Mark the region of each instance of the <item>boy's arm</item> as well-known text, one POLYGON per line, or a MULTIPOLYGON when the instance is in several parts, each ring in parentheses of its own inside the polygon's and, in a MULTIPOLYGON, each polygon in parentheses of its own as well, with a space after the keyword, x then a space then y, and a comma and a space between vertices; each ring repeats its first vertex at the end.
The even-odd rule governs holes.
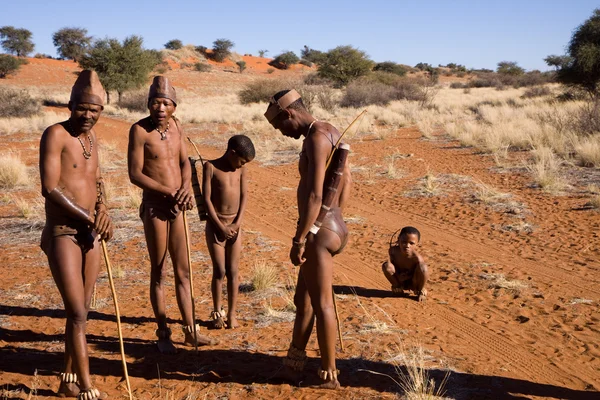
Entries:
POLYGON ((191 210, 193 207, 193 193, 191 189, 191 165, 188 159, 187 152, 187 146, 183 130, 179 122, 175 118, 176 125, 178 128, 180 135, 180 163, 182 183, 175 196, 176 202, 181 205, 183 209, 191 210))
POLYGON ((243 218, 245 211, 247 200, 247 174, 245 166, 241 168, 240 187, 240 203, 238 212, 236 218, 234 222, 236 232, 238 231, 242 223, 243 218))
POLYGON ((94 214, 93 210, 88 210, 74 202, 66 191, 60 190, 59 185, 61 173, 61 154, 64 148, 64 135, 60 135, 60 129, 56 126, 52 126, 43 133, 40 143, 40 148, 39 165, 41 182, 42 196, 62 209, 68 216, 89 224, 94 224, 94 214))
POLYGON ((150 191, 174 198, 177 192, 153 179, 143 173, 144 161, 144 150, 145 140, 143 136, 145 132, 138 124, 134 124, 130 130, 128 148, 128 169, 130 181, 135 185, 146 191, 150 191))
POLYGON ((225 227, 218 217, 215 209, 213 204, 211 200, 211 181, 213 177, 214 170, 214 166, 208 161, 206 161, 203 166, 203 183, 202 187, 203 197, 208 217, 211 223, 213 223, 221 232, 225 232, 225 227))

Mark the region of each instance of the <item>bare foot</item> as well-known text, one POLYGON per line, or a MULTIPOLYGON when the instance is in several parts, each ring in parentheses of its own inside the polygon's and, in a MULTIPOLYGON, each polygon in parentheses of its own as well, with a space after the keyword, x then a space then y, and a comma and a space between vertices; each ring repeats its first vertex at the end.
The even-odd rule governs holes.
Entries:
POLYGON ((418 292, 417 293, 418 298, 417 299, 418 302, 425 302, 427 298, 427 290, 424 289, 418 292))
POLYGON ((75 397, 79 394, 80 390, 79 386, 75 383, 69 383, 62 381, 61 380, 57 393, 59 397, 75 397))
POLYGON ((235 314, 229 314, 227 318, 227 328, 230 329, 235 329, 239 327, 239 323, 237 321, 235 314))
POLYGON ((108 398, 108 394, 104 392, 100 392, 98 389, 94 388, 90 388, 86 390, 82 390, 77 397, 78 400, 80 399, 91 400, 103 400, 108 398))
POLYGON ((176 348, 170 339, 171 338, 166 338, 164 339, 159 339, 157 342, 157 346, 160 353, 165 354, 174 354, 178 353, 176 348))
POLYGON ((396 296, 400 297, 404 297, 405 295, 403 288, 401 287, 396 286, 392 286, 391 289, 392 293, 396 296))
POLYGON ((332 390, 336 390, 340 388, 341 386, 338 380, 337 379, 333 379, 325 382, 319 385, 315 385, 314 388, 328 389, 332 390))
POLYGON ((220 311, 212 311, 210 317, 212 321, 213 328, 216 329, 221 329, 225 327, 225 322, 222 315, 220 311))
MULTIPOLYGON (((219 343, 219 341, 208 336, 200 334, 197 330, 196 334, 197 338, 197 346, 215 345, 219 343)), ((193 332, 189 333, 185 331, 185 338, 184 343, 186 346, 195 347, 194 334, 193 332)))

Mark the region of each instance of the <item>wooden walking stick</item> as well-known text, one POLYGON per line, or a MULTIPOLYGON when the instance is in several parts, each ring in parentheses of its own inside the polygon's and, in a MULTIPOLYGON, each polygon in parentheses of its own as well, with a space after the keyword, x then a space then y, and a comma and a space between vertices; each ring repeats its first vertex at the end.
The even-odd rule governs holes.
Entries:
POLYGON ((133 400, 133 398, 130 384, 125 356, 122 332, 121 326, 119 309, 118 304, 117 297, 112 275, 112 270, 106 247, 106 242, 102 239, 101 241, 101 245, 106 265, 114 304, 119 338, 120 349, 125 379, 130 400, 133 400))
POLYGON ((186 211, 184 209, 183 214, 184 227, 187 252, 188 263, 189 275, 189 280, 191 300, 193 323, 192 321, 195 346, 196 353, 198 352, 197 331, 196 325, 195 308, 195 303, 193 283, 192 275, 191 254, 187 219, 186 215, 186 211))

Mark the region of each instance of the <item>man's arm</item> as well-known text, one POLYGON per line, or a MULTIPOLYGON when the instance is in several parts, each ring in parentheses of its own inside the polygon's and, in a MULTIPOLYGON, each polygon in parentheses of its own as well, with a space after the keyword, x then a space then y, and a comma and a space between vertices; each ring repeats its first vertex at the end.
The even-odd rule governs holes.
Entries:
POLYGON ((128 148, 128 169, 130 182, 146 191, 152 191, 167 196, 174 197, 177 192, 153 179, 143 173, 144 161, 144 147, 145 143, 144 134, 145 132, 138 124, 134 124, 130 130, 128 148))
POLYGON ((104 182, 100 172, 100 167, 98 166, 96 173, 96 193, 97 195, 95 207, 95 215, 94 228, 101 237, 102 239, 107 241, 111 239, 113 235, 113 225, 110 216, 109 216, 106 202, 106 198, 104 182))
POLYGON ((65 145, 64 141, 65 137, 61 133, 57 125, 55 125, 45 130, 40 141, 40 151, 39 164, 42 192, 42 196, 59 207, 70 217, 89 224, 93 224, 95 219, 93 210, 88 210, 77 204, 70 197, 69 193, 58 187, 60 181, 61 171, 61 155, 65 145))
POLYGON ((299 206, 299 210, 305 210, 301 213, 299 222, 294 239, 295 242, 302 242, 305 240, 310 228, 317 219, 322 203, 323 188, 326 170, 326 161, 332 146, 327 140, 325 136, 315 132, 306 139, 306 153, 308 160, 308 169, 305 182, 309 192, 305 199, 299 199, 299 201, 304 201, 304 207, 299 206))
POLYGON ((193 206, 193 193, 191 189, 191 165, 188 159, 187 150, 187 145, 182 127, 178 121, 174 119, 180 135, 180 164, 182 183, 175 196, 175 199, 182 209, 192 210, 193 206))

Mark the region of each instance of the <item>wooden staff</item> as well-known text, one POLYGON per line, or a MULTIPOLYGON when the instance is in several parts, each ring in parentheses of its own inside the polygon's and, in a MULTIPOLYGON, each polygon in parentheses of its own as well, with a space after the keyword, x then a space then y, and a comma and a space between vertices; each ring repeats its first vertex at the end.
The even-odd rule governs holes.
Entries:
POLYGON ((127 366, 125 356, 123 340, 120 318, 120 316, 116 292, 113 280, 112 274, 112 270, 106 247, 106 242, 102 239, 101 244, 105 262, 107 267, 108 276, 114 303, 119 339, 120 349, 125 379, 130 400, 134 400, 133 399, 128 373, 127 366))
POLYGON ((192 274, 191 256, 190 243, 188 233, 188 226, 186 212, 184 209, 183 214, 184 227, 187 252, 190 290, 192 311, 194 340, 195 344, 195 350, 197 354, 198 352, 197 331, 196 327, 195 306, 194 292, 192 274))

